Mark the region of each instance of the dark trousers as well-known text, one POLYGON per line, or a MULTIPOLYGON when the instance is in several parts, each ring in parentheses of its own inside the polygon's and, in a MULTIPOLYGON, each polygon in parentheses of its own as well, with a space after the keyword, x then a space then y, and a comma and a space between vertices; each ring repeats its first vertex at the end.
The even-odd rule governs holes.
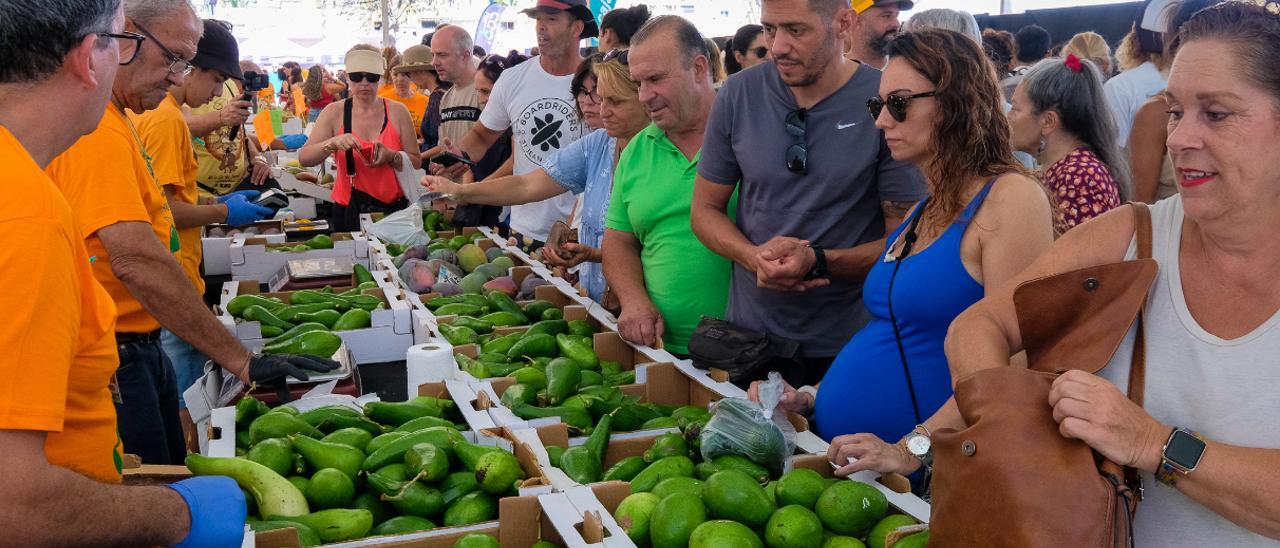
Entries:
POLYGON ((146 464, 181 464, 185 457, 185 446, 178 411, 178 398, 175 374, 169 361, 162 351, 158 331, 152 337, 118 333, 118 352, 120 363, 116 376, 121 398, 115 404, 118 420, 118 430, 125 452, 138 455, 146 464))
POLYGON ((749 388, 751 382, 758 380, 767 380, 769 371, 778 371, 786 382, 795 388, 799 388, 806 385, 817 385, 822 379, 834 360, 834 356, 830 357, 799 357, 798 361, 780 360, 765 367, 761 367, 745 378, 735 384, 744 389, 749 388))

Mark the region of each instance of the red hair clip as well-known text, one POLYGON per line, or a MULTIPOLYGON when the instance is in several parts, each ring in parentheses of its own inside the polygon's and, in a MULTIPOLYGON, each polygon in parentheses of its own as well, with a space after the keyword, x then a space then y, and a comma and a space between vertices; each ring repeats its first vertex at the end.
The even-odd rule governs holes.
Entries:
POLYGON ((1082 72, 1083 68, 1081 59, 1074 55, 1069 53, 1065 59, 1065 65, 1073 71, 1078 73, 1082 72))

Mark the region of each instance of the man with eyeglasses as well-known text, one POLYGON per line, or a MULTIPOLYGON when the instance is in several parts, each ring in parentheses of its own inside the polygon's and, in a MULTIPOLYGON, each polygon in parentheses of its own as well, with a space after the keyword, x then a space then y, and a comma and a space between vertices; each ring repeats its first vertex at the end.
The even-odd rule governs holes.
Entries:
POLYGON ((0 483, 0 522, 6 546, 56 545, 92 546, 123 545, 239 546, 243 535, 246 502, 236 482, 226 477, 197 477, 168 486, 121 486, 122 456, 109 384, 118 364, 112 327, 116 317, 112 299, 95 278, 70 206, 42 168, 61 152, 98 126, 111 95, 119 63, 133 54, 140 36, 124 32, 125 20, 120 0, 46 0, 36 3, 0 2, 0 59, 0 161, 6 170, 6 200, 0 203, 0 280, 7 294, 0 302, 0 313, 9 320, 0 325, 0 370, 5 389, 0 396, 0 462, 5 474, 0 483))
POLYGON ((864 107, 867 98, 878 94, 881 72, 841 56, 841 36, 850 31, 851 15, 848 0, 765 0, 762 5, 762 22, 773 59, 738 74, 720 90, 709 122, 692 205, 692 229, 711 250, 735 262, 726 319, 739 326, 798 341, 801 363, 787 361, 757 370, 760 379, 771 369, 779 370, 792 386, 816 385, 848 339, 869 320, 861 301, 861 282, 883 245, 875 242, 900 223, 908 208, 926 194, 923 178, 913 166, 892 160, 886 141, 864 107), (733 191, 739 191, 737 222, 726 214, 733 191))
POLYGON ((709 56, 704 39, 693 24, 678 16, 667 15, 653 18, 632 38, 632 49, 605 56, 629 66, 631 79, 639 83, 638 97, 654 122, 635 136, 617 160, 610 204, 605 220, 603 266, 606 279, 620 300, 619 333, 628 341, 653 347, 660 339, 670 353, 685 355, 690 337, 702 316, 720 318, 724 314, 730 270, 729 262, 706 248, 689 230, 690 201, 706 124, 715 97, 709 56))
MULTIPOLYGON (((225 223, 235 226, 243 226, 270 215, 272 210, 248 201, 258 195, 257 190, 245 190, 202 202, 197 184, 198 166, 190 131, 181 107, 197 107, 222 94, 225 81, 244 78, 239 68, 237 43, 226 24, 215 20, 204 20, 204 32, 192 62, 195 68, 183 84, 173 86, 158 107, 141 114, 129 113, 130 120, 136 127, 144 148, 151 156, 156 180, 163 188, 179 233, 180 247, 177 256, 188 279, 200 295, 205 292, 205 284, 200 272, 202 256, 201 227, 211 223, 225 223)), ((182 424, 187 447, 198 450, 194 428, 182 393, 201 376, 207 358, 188 343, 169 330, 162 330, 161 345, 175 372, 182 424)))
POLYGON ((139 114, 158 107, 173 85, 183 86, 193 67, 189 60, 194 57, 204 27, 186 0, 153 0, 126 4, 126 29, 145 38, 137 46, 122 50, 122 66, 113 85, 112 98, 98 127, 48 165, 47 172, 71 205, 78 228, 92 262, 93 274, 113 298, 118 316, 114 326, 120 365, 112 385, 119 430, 125 451, 139 455, 147 464, 181 463, 186 453, 179 417, 175 372, 160 347, 161 326, 177 335, 247 385, 279 382, 287 375, 306 378, 302 370, 329 371, 338 365, 326 359, 297 356, 253 356, 212 314, 174 256, 182 248, 172 212, 154 171, 153 160, 125 109, 139 114))

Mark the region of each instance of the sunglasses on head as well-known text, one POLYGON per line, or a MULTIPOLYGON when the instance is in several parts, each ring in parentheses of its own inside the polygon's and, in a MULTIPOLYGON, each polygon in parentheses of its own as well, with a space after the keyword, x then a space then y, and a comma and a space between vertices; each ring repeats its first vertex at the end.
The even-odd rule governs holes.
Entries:
POLYGON ((872 97, 867 101, 867 108, 872 117, 873 121, 878 119, 883 109, 887 106, 890 114, 893 119, 900 123, 906 121, 907 109, 910 101, 919 98, 934 97, 937 91, 931 91, 908 95, 901 95, 890 93, 887 99, 883 99, 878 96, 872 97))
POLYGON ((366 81, 370 83, 377 83, 381 78, 380 74, 364 72, 351 72, 347 75, 351 82, 357 83, 361 83, 366 81))
POLYGON ((616 59, 621 64, 625 66, 629 66, 629 59, 628 54, 629 50, 619 49, 614 49, 607 53, 603 58, 601 62, 608 62, 616 59))
POLYGON ((762 46, 747 50, 748 53, 753 53, 757 58, 762 59, 769 55, 769 48, 762 46))
POLYGON ((483 59, 480 64, 481 66, 490 65, 497 67, 499 69, 505 69, 507 60, 503 56, 492 54, 483 59))

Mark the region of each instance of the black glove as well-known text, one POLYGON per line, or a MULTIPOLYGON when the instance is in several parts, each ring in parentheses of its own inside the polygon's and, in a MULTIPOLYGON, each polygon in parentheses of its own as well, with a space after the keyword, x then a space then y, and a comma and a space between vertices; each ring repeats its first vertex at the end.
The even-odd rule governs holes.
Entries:
POLYGON ((289 376, 302 380, 309 380, 309 376, 303 370, 307 370, 319 373, 327 373, 342 367, 339 363, 332 360, 309 355, 268 354, 252 356, 249 365, 249 373, 250 381, 262 385, 270 385, 289 376))

